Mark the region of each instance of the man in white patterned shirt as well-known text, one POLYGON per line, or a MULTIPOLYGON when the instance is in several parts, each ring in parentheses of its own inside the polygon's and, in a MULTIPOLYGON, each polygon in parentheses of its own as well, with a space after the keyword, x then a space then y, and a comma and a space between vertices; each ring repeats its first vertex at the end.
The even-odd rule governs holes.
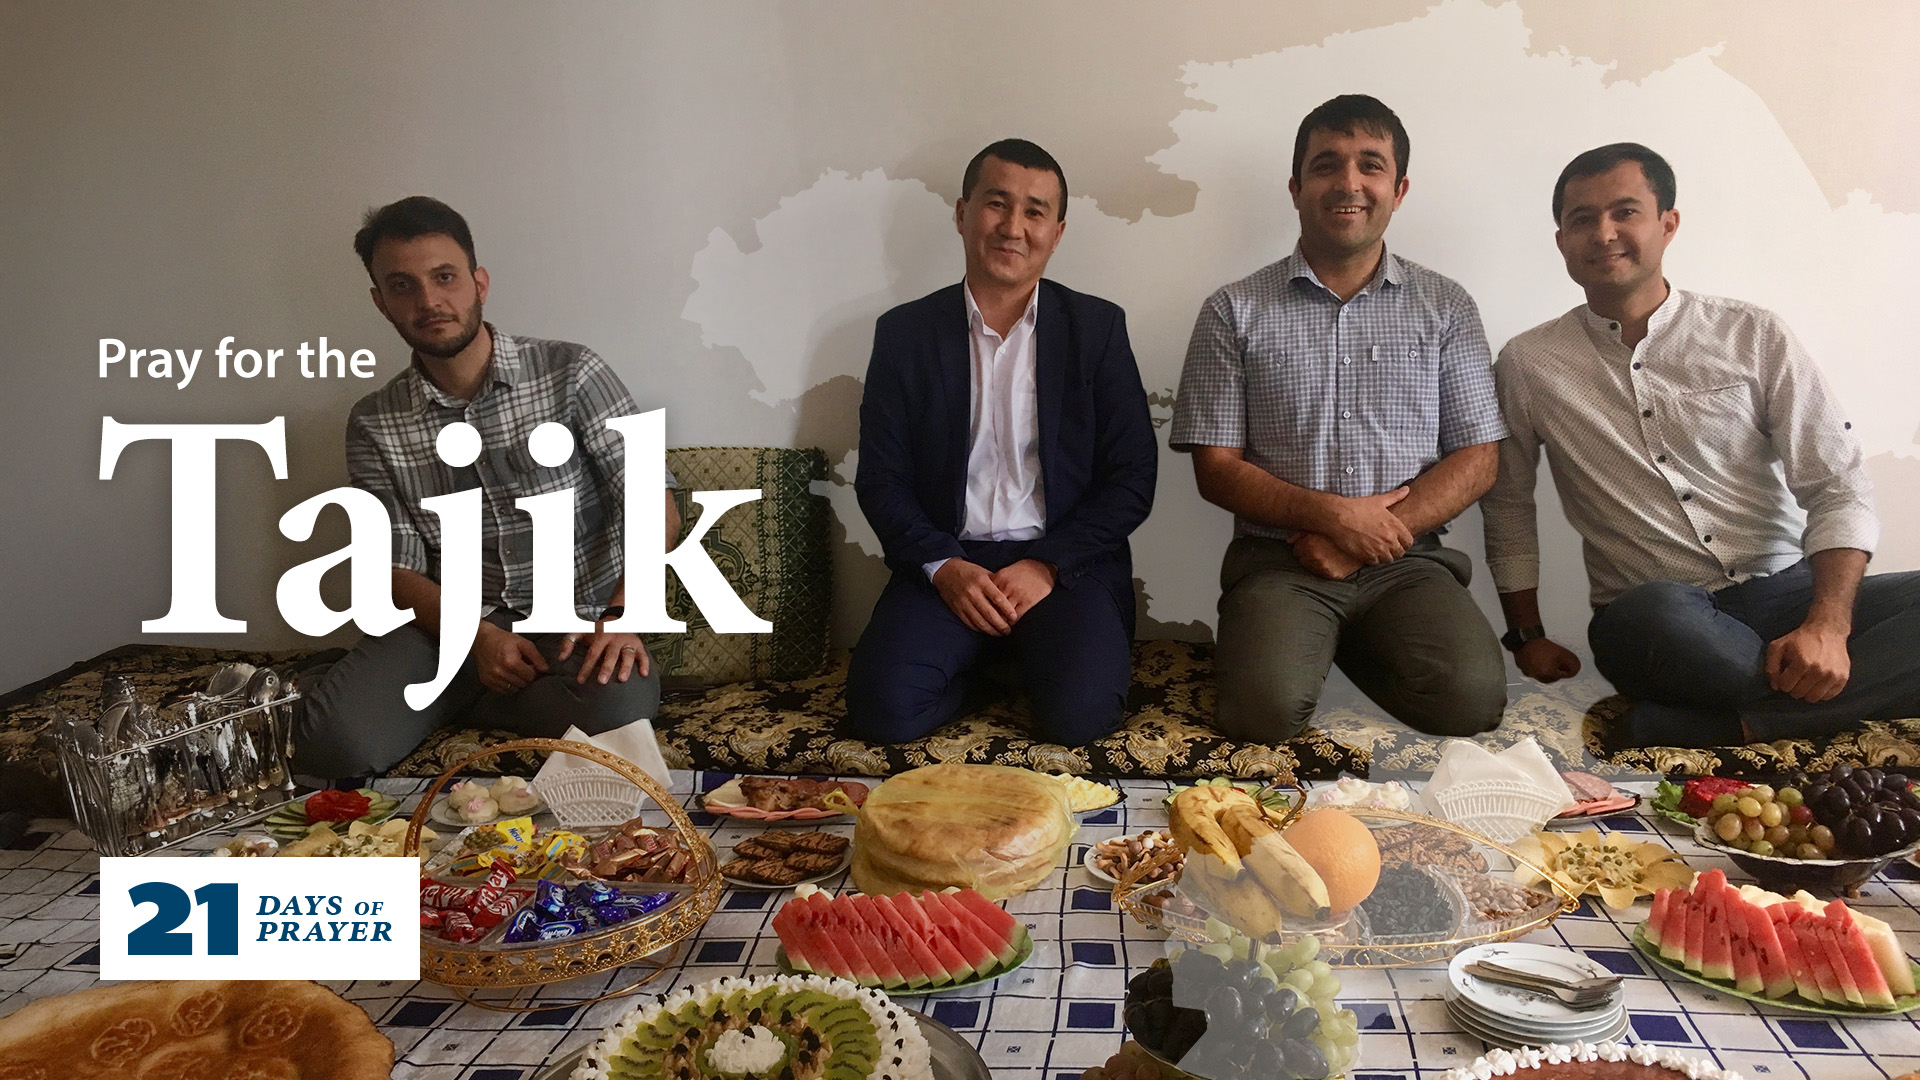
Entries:
POLYGON ((1610 746, 1710 746, 1828 734, 1867 720, 1920 715, 1920 572, 1862 577, 1879 532, 1859 443, 1811 358, 1778 316, 1750 304, 1671 289, 1662 272, 1662 255, 1679 227, 1674 173, 1658 153, 1622 142, 1585 152, 1565 167, 1553 194, 1557 244, 1587 303, 1510 341, 1495 368, 1500 399, 1513 435, 1502 448, 1500 478, 1482 502, 1488 559, 1510 628, 1505 641, 1525 674, 1547 683, 1579 672, 1579 658, 1545 635, 1537 599, 1539 558, 1533 495, 1539 452, 1544 446, 1567 517, 1582 537, 1595 615, 1587 630, 1597 668, 1635 703, 1607 737, 1610 746))
MULTIPOLYGON (((639 410, 603 359, 577 344, 505 335, 481 319, 490 279, 475 260, 471 233, 463 217, 440 201, 416 195, 368 213, 354 244, 371 278, 373 302, 413 350, 409 368, 355 405, 347 422, 347 458, 351 482, 382 499, 394 529, 393 595, 397 606, 414 611, 415 620, 382 637, 365 637, 337 663, 302 678, 303 701, 295 732, 295 771, 328 780, 376 774, 396 763, 438 727, 454 720, 557 738, 571 724, 595 734, 652 714, 659 701, 659 679, 638 636, 601 629, 623 604, 622 545, 624 462, 619 438, 604 422, 639 410), (475 488, 482 492, 482 618, 464 666, 432 704, 415 712, 402 697, 404 686, 432 681, 438 668, 441 522, 420 500, 475 488), (516 497, 568 488, 574 490, 576 613, 596 622, 593 634, 517 634, 510 626, 531 611, 533 521, 516 507, 516 497), (455 469, 437 456, 439 432, 460 421, 479 431, 483 451, 472 464, 455 469), (543 466, 530 456, 528 436, 546 421, 565 425, 578 449, 557 466, 543 466)), ((677 534, 679 519, 670 490, 666 492, 667 544, 677 534)))
POLYGON ((1495 399, 1487 345, 1475 303, 1457 283, 1386 251, 1383 232, 1407 191, 1408 137, 1396 114, 1371 96, 1345 94, 1312 110, 1298 128, 1289 187, 1302 227, 1294 254, 1214 293, 1200 310, 1183 369, 1169 444, 1192 454, 1200 494, 1235 514, 1235 536, 1224 557, 1216 655, 1217 727, 1234 738, 1272 743, 1295 735, 1313 715, 1331 662, 1396 718, 1430 734, 1469 736, 1497 726, 1505 704, 1505 669, 1492 628, 1465 588, 1472 569, 1465 554, 1442 546, 1437 534, 1492 483, 1504 426, 1495 399))

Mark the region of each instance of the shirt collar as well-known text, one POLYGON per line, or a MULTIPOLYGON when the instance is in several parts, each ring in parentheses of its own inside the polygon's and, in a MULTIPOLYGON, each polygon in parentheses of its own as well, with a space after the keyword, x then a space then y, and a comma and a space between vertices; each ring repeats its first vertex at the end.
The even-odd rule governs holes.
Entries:
MULTIPOLYGON (((970 285, 963 281, 963 292, 970 330, 975 333, 991 330, 984 324, 984 318, 971 292, 970 285)), ((1037 305, 1039 289, 1037 281, 1023 315, 1018 323, 1032 327, 1037 320, 1037 305)))
MULTIPOLYGON (((489 364, 488 382, 510 390, 520 380, 523 369, 518 343, 502 333, 491 323, 484 323, 493 344, 489 364)), ((459 399, 441 389, 427 375, 416 353, 411 359, 409 371, 417 405, 424 399, 448 408, 465 409, 470 403, 459 399)), ((476 402, 484 393, 484 386, 481 394, 476 394, 476 402)))
MULTIPOLYGON (((1403 283, 1405 272, 1401 262, 1391 251, 1383 249, 1381 263, 1374 276, 1356 295, 1366 295, 1388 284, 1398 286, 1403 283)), ((1290 280, 1304 280, 1324 290, 1328 289, 1312 269, 1297 243, 1292 253, 1281 262, 1282 273, 1290 280)))
MULTIPOLYGON (((1659 332, 1676 317, 1679 311, 1686 304, 1687 294, 1673 287, 1668 283, 1668 295, 1649 318, 1648 338, 1659 332)), ((1621 324, 1616 320, 1594 312, 1589 305, 1582 305, 1579 310, 1583 323, 1589 331, 1600 339, 1617 344, 1621 343, 1621 324)))

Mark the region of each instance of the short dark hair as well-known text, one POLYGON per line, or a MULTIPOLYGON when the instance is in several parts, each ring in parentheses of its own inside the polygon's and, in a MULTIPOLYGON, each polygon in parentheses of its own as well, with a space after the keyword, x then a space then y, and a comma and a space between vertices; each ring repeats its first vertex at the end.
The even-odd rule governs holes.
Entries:
POLYGON ((1391 140, 1395 156, 1396 183, 1406 175, 1410 149, 1410 139, 1402 122, 1392 110, 1376 98, 1363 94, 1346 94, 1330 99, 1309 112, 1298 128, 1293 155, 1291 177, 1296 183, 1300 180, 1310 137, 1314 131, 1335 131, 1350 135, 1363 132, 1391 140))
POLYGON ((1035 143, 1024 139, 1010 138, 994 142, 977 153, 968 164, 963 176, 962 199, 971 199, 982 165, 989 156, 1026 168, 1053 172, 1059 180, 1061 194, 1057 218, 1064 221, 1068 189, 1062 168, 1054 157, 1035 143))
POLYGON ((470 270, 477 266, 474 245, 469 227, 463 216, 443 202, 423 194, 401 199, 382 207, 367 210, 363 217, 362 226, 354 237, 354 247, 371 277, 371 261, 376 244, 387 237, 405 240, 427 235, 443 234, 453 239, 467 254, 470 270))
POLYGON ((1578 155, 1562 170, 1556 182, 1552 197, 1553 220, 1558 226, 1564 206, 1565 190, 1571 179, 1595 176, 1605 173, 1626 162, 1637 163, 1656 197, 1657 210, 1662 213, 1674 208, 1677 195, 1677 182, 1671 166, 1660 154, 1639 143, 1619 142, 1592 149, 1578 155))

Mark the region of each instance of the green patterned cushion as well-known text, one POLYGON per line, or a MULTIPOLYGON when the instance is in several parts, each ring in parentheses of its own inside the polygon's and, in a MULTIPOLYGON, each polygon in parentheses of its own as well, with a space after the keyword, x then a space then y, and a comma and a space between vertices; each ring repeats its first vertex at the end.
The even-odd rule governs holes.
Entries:
POLYGON ((709 684, 771 678, 786 679, 811 676, 824 661, 829 631, 831 592, 828 501, 811 490, 812 481, 826 479, 826 460, 821 450, 750 447, 705 447, 668 450, 667 462, 681 486, 674 494, 682 517, 690 526, 701 509, 690 501, 694 491, 760 489, 761 499, 729 509, 701 542, 745 606, 774 625, 771 634, 716 634, 675 574, 668 577, 669 614, 689 625, 685 634, 650 636, 646 643, 665 676, 709 684))

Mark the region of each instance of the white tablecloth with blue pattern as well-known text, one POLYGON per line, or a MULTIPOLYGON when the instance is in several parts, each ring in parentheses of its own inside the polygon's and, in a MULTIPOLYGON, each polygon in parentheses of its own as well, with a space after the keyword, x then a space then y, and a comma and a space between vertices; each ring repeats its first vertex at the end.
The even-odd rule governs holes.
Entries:
MULTIPOLYGON (((1120 1004, 1127 978, 1164 953, 1164 937, 1124 917, 1079 863, 1088 843, 1165 824, 1166 781, 1123 781, 1121 805, 1086 817, 1059 874, 1007 905, 1033 931, 1036 951, 1024 967, 990 985, 936 996, 901 998, 974 1041, 998 1080, 1069 1080, 1115 1053, 1124 1038, 1120 1004)), ((1632 1040, 1684 1047, 1758 1080, 1874 1080, 1920 1070, 1920 1018, 1840 1019, 1752 1004, 1655 971, 1633 948, 1629 936, 1649 907, 1644 901, 1621 913, 1592 903, 1526 939, 1576 949, 1626 976, 1632 1040)), ((635 977, 630 971, 540 989, 557 1007, 520 1016, 478 1008, 429 983, 361 982, 327 984, 364 1007, 397 1047, 396 1078, 415 1080, 531 1080, 612 1022, 632 1001, 566 1006, 635 977)), ((0 965, 0 1016, 33 999, 84 988, 98 982, 97 860, 70 822, 40 821, 17 849, 0 849, 0 944, 16 943, 19 955, 0 965)), ((1485 1046, 1455 1029, 1441 1001, 1444 968, 1430 967, 1344 972, 1342 1002, 1361 1016, 1362 1052, 1353 1080, 1427 1080, 1484 1052, 1485 1046)), ((647 987, 659 992, 719 976, 771 973, 777 939, 768 924, 784 893, 730 891, 704 929, 683 947, 683 963, 647 987)), ((1920 868, 1902 862, 1870 884, 1856 904, 1892 925, 1911 953, 1920 941, 1920 868)), ((1732 864, 1701 851, 1679 828, 1650 815, 1614 818, 1608 827, 1672 844, 1697 869, 1732 864)), ((696 813, 721 851, 764 827, 696 813)), ((719 786, 722 774, 674 773, 672 792, 697 809, 694 792, 719 786)), ((388 793, 411 796, 425 786, 414 781, 381 781, 388 793)))

